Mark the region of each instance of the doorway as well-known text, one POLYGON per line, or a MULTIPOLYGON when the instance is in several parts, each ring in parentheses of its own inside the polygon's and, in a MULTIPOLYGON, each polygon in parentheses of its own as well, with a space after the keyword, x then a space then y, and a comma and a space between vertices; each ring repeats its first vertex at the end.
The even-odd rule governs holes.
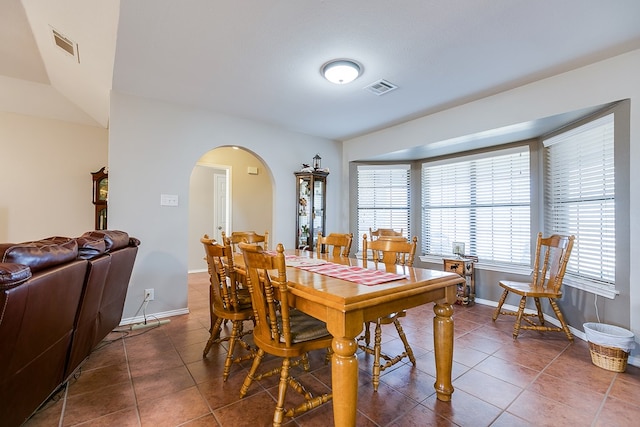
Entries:
POLYGON ((253 231, 262 234, 266 231, 272 232, 273 190, 273 181, 270 173, 262 160, 246 149, 230 147, 219 147, 204 154, 197 162, 192 171, 190 182, 189 203, 188 272, 208 271, 200 238, 206 234, 220 242, 222 230, 228 233, 234 230, 253 231))

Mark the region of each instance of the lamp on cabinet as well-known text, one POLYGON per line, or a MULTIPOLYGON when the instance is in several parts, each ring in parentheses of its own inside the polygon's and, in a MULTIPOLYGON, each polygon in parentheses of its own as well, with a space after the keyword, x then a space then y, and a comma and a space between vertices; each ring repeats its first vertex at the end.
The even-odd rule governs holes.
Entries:
POLYGON ((313 159, 313 166, 314 170, 318 170, 321 169, 321 158, 319 154, 316 154, 313 159))

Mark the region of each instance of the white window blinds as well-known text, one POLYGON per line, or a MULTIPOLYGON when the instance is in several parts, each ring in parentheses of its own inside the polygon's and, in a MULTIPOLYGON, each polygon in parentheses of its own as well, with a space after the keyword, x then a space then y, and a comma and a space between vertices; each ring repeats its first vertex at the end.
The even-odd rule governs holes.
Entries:
POLYGON ((576 238, 567 269, 567 275, 596 281, 613 286, 615 281, 615 182, 614 159, 614 115, 610 114, 543 141, 545 148, 545 231, 549 233, 575 234, 576 238))
POLYGON ((452 160, 424 163, 422 167, 422 251, 429 255, 451 255, 453 242, 465 242, 465 254, 477 256, 482 263, 530 265, 530 167, 528 147, 518 147, 474 156, 468 156, 452 160))
POLYGON ((358 204, 357 208, 358 224, 357 249, 361 251, 363 235, 369 233, 369 228, 375 230, 379 228, 391 228, 399 231, 401 228, 405 235, 409 237, 410 225, 410 165, 358 165, 358 204))

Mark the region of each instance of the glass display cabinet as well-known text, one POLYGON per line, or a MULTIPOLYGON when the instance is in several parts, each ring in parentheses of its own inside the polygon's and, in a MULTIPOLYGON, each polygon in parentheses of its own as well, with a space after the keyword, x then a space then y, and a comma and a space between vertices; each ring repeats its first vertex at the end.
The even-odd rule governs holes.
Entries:
POLYGON ((310 172, 295 172, 296 180, 297 209, 296 216, 296 248, 314 250, 318 232, 320 232, 325 235, 326 214, 325 210, 326 196, 326 179, 329 173, 324 171, 317 170, 310 172))
POLYGON ((92 172, 93 184, 93 203, 95 206, 95 230, 103 230, 107 229, 107 214, 108 192, 108 174, 105 167, 96 172, 92 172))

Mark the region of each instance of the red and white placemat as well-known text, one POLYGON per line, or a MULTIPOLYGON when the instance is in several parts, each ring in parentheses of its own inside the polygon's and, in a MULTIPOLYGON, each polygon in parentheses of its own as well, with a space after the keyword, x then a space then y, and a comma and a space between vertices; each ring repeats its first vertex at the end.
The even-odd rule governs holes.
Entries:
POLYGON ((320 265, 303 265, 297 266, 298 268, 320 274, 353 282, 364 285, 375 285, 405 278, 406 276, 398 274, 356 266, 349 266, 327 262, 320 265))

